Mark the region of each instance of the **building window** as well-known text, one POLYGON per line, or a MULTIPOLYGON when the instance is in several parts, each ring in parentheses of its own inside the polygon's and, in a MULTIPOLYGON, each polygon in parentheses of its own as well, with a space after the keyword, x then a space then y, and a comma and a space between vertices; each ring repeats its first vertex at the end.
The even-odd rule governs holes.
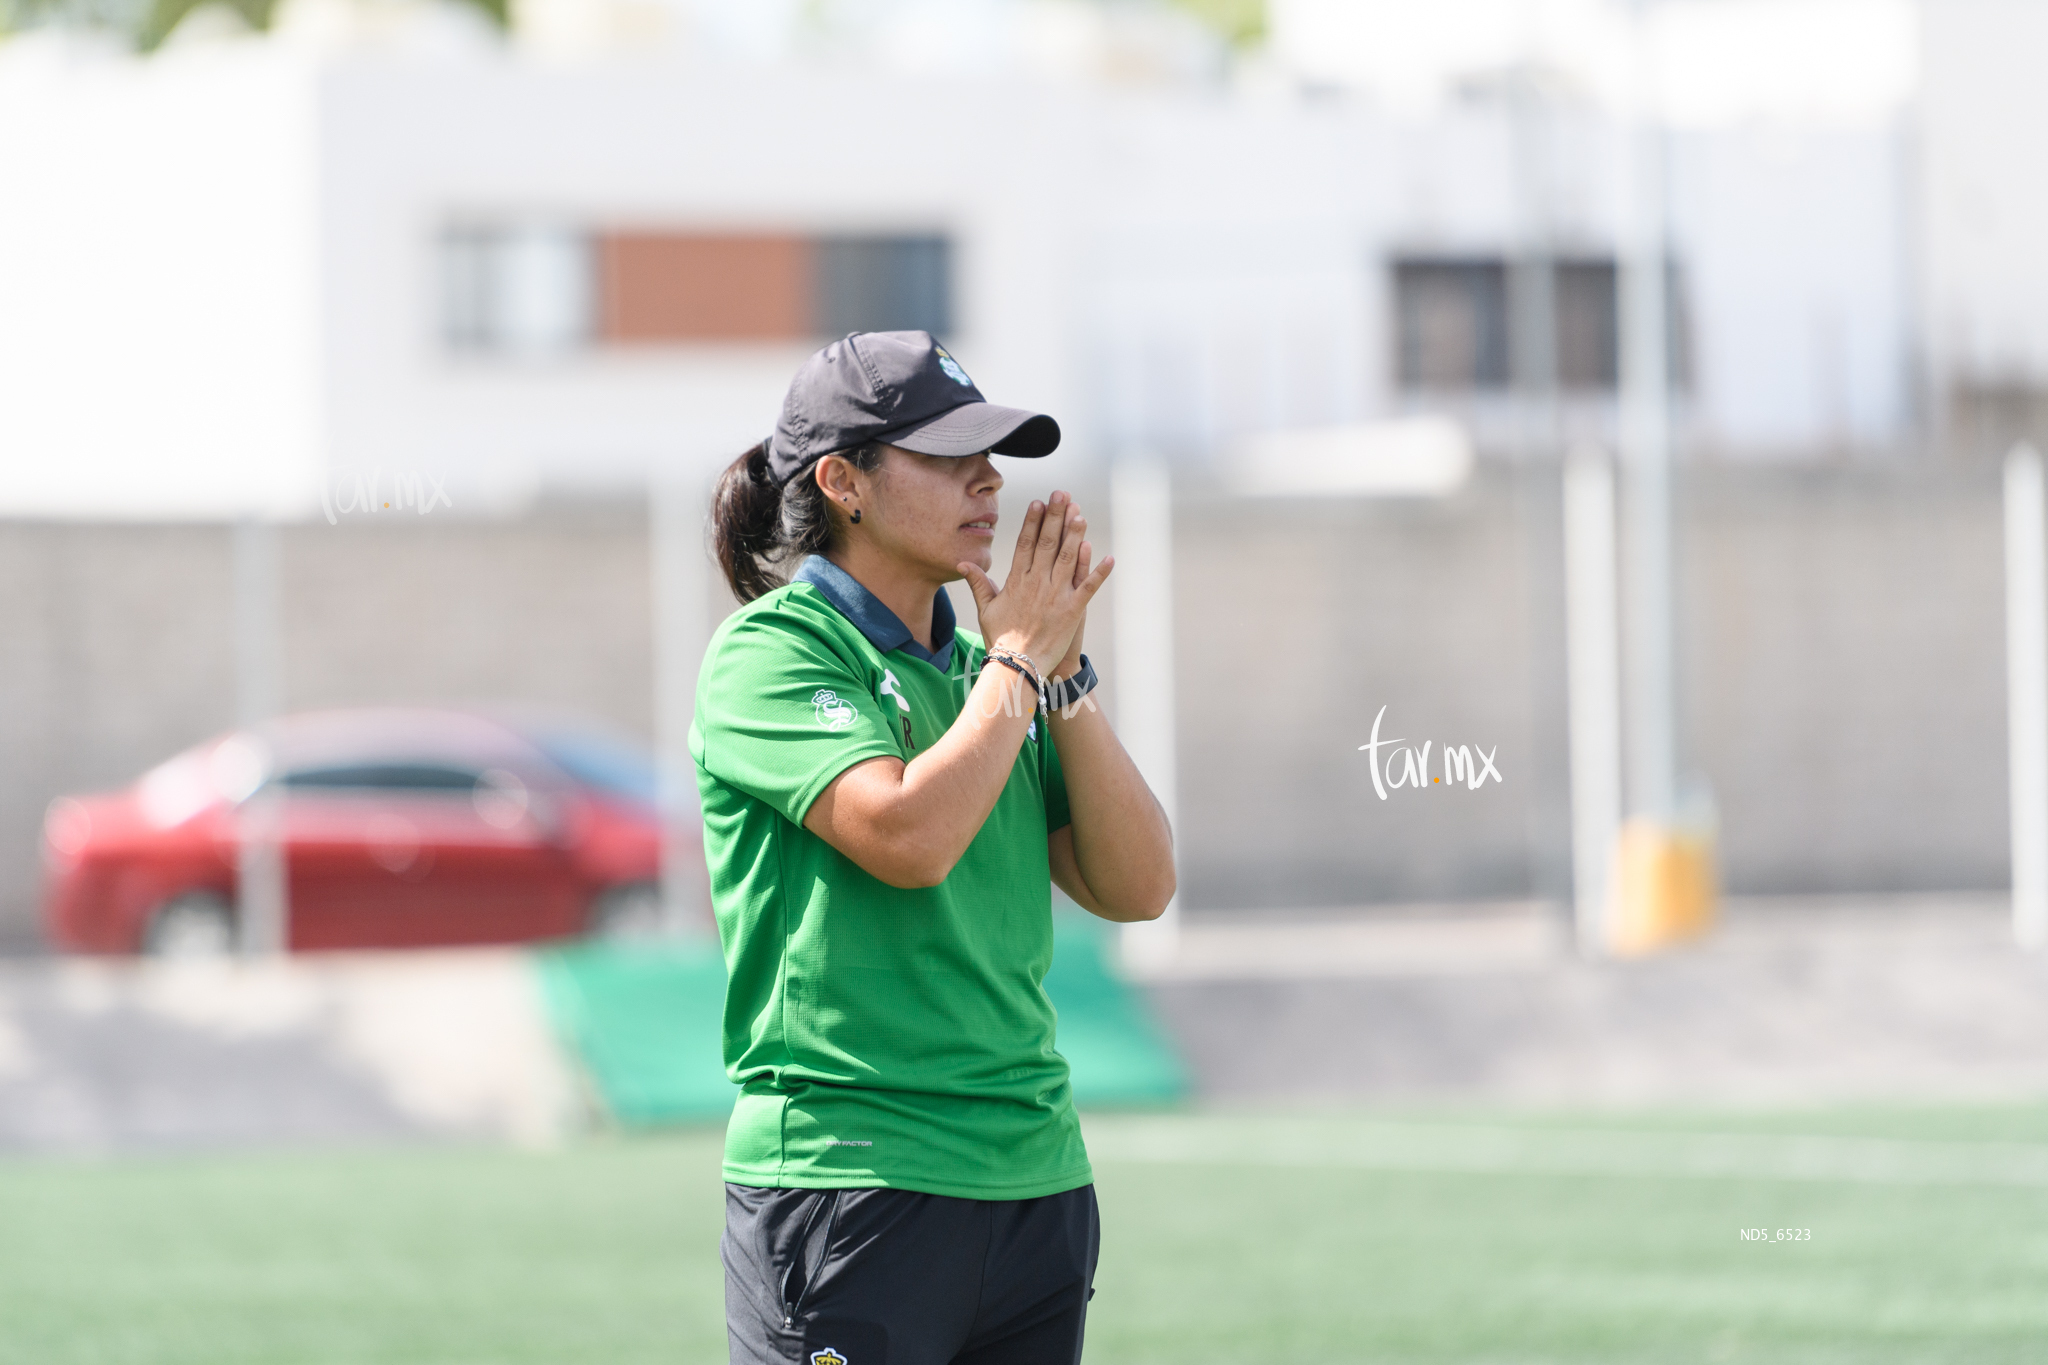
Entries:
POLYGON ((450 345, 461 350, 535 353, 584 345, 622 346, 714 342, 812 341, 858 330, 924 330, 943 335, 951 332, 951 243, 936 236, 803 236, 790 234, 641 231, 574 233, 528 228, 466 228, 447 233, 443 246, 444 329, 450 345))
POLYGON ((950 286, 951 254, 949 241, 941 237, 846 237, 825 238, 817 243, 816 317, 820 334, 834 338, 856 330, 924 330, 940 336, 952 330, 950 286))
POLYGON ((1403 389, 1460 390, 1502 388, 1509 380, 1509 341, 1506 266, 1498 259, 1409 259, 1394 263, 1398 374, 1403 389))
MULTIPOLYGON (((1509 264, 1504 258, 1429 259, 1413 258, 1393 262, 1398 383, 1408 390, 1467 391, 1506 388, 1515 372, 1510 346, 1516 293, 1511 287, 1509 264)), ((1559 387, 1568 390, 1615 391, 1619 372, 1618 276, 1613 258, 1576 258, 1553 262, 1554 360, 1559 387)), ((1688 331, 1681 273, 1674 264, 1666 278, 1672 381, 1683 387, 1690 379, 1688 331)))
POLYGON ((449 345, 456 350, 521 354, 553 354, 583 346, 590 340, 594 295, 590 242, 584 234, 559 227, 529 226, 465 227, 449 230, 440 243, 444 334, 449 345))
POLYGON ((1559 261, 1554 267, 1555 363, 1559 387, 1569 390, 1614 390, 1618 379, 1618 326, 1616 269, 1612 260, 1559 261))

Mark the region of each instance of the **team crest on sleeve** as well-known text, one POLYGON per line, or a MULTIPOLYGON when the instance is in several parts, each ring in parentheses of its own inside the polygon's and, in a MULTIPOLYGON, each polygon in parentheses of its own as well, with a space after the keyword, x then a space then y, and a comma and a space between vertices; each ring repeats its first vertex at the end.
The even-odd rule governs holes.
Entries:
POLYGON ((832 689, 818 689, 811 700, 817 721, 822 728, 836 732, 844 729, 852 723, 856 714, 855 709, 832 689))
POLYGON ((810 1358, 811 1365, 847 1365, 847 1359, 832 1348, 827 1347, 818 1351, 811 1353, 810 1358))

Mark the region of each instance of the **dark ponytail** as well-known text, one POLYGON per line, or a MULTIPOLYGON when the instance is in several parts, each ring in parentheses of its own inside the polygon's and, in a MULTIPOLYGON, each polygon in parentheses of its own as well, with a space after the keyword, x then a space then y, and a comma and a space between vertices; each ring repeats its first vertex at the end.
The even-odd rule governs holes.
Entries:
MULTIPOLYGON (((735 595, 744 604, 782 586, 785 579, 777 570, 782 563, 826 550, 838 534, 827 500, 808 464, 785 484, 778 485, 770 470, 766 441, 751 447, 721 474, 714 493, 712 518, 716 558, 735 595)), ((872 443, 837 453, 859 471, 870 472, 880 465, 884 447, 872 443)))

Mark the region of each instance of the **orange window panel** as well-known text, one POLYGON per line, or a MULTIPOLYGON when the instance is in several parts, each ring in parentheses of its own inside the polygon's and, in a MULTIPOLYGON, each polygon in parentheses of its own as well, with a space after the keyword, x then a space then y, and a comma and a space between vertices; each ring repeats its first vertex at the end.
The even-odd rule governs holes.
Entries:
POLYGON ((814 333, 814 246, 808 238, 774 235, 707 235, 624 231, 598 237, 601 298, 599 333, 601 341, 619 343, 808 339, 814 333))

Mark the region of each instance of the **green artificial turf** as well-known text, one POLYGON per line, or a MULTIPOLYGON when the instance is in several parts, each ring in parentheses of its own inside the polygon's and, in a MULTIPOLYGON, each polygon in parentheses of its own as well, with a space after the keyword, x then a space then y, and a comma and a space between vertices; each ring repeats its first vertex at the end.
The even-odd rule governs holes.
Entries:
MULTIPOLYGON (((1759 1362, 1771 1365, 2042 1361, 2048 1348, 2048 1186, 1907 1181, 1916 1163, 1879 1162, 1859 1180, 1572 1174, 1535 1170, 1426 1171, 1330 1167, 1247 1164, 1241 1137, 1279 1126, 1295 1141, 1306 1127, 1340 1161, 1352 1124, 1336 1116, 1303 1124, 1211 1117, 1209 1127, 1229 1131, 1226 1160, 1200 1161, 1201 1134, 1171 1160, 1102 1161, 1103 1218, 1115 1241, 1098 1276, 1090 1359, 1125 1363, 1321 1361, 1543 1363, 1759 1362), (1777 1242, 1778 1228, 1810 1228, 1812 1241, 1777 1242), (1769 1229, 1773 1241, 1743 1242, 1743 1226, 1769 1229)), ((1540 1135, 1568 1125, 1600 1152, 1605 1132, 1643 1129, 1631 1146, 1654 1157, 1659 1135, 1820 1133, 1895 1140, 1945 1177, 1972 1166, 1957 1140, 2036 1143, 2043 1134, 2042 1110, 2003 1113, 1563 1119, 1502 1124, 1498 1116, 1465 1120, 1540 1135)), ((2048 1175, 2048 1146, 1999 1153, 2022 1176, 2048 1175)), ((1360 1145, 1385 1148, 1385 1122, 1360 1145)), ((1428 1130, 1454 1133, 1460 1124, 1436 1120, 1428 1130)))
MULTIPOLYGON (((1713 1115, 1215 1114, 1090 1116, 1106 1235, 1087 1355, 1092 1362, 1684 1362, 1997 1363, 2048 1357, 2048 1112, 2036 1107, 1713 1115), (1731 1151, 1779 1169, 1778 1179, 1660 1170, 1731 1151), (1811 1242, 1745 1244, 1741 1226, 1812 1228, 1811 1242), (1628 1176, 1557 1168, 1608 1156, 1637 1165, 1628 1176), (1845 1161, 1843 1178, 1811 1170, 1814 1158, 1845 1161), (1825 1135, 1833 1145, 1799 1146, 1799 1134, 1825 1135)), ((716 1132, 700 1129, 640 1137, 591 1139, 552 1153, 434 1149, 76 1161, 0 1161, 0 1362, 10 1365, 450 1365, 723 1361, 716 1132)))
POLYGON ((355 1153, 133 1160, 99 1163, 21 1161, 0 1165, 0 1361, 8 1365, 368 1365, 603 1362, 607 1365, 724 1358, 717 1238, 722 1211, 717 1134, 700 1131, 655 1142, 592 1142, 554 1153, 415 1149, 355 1153))

